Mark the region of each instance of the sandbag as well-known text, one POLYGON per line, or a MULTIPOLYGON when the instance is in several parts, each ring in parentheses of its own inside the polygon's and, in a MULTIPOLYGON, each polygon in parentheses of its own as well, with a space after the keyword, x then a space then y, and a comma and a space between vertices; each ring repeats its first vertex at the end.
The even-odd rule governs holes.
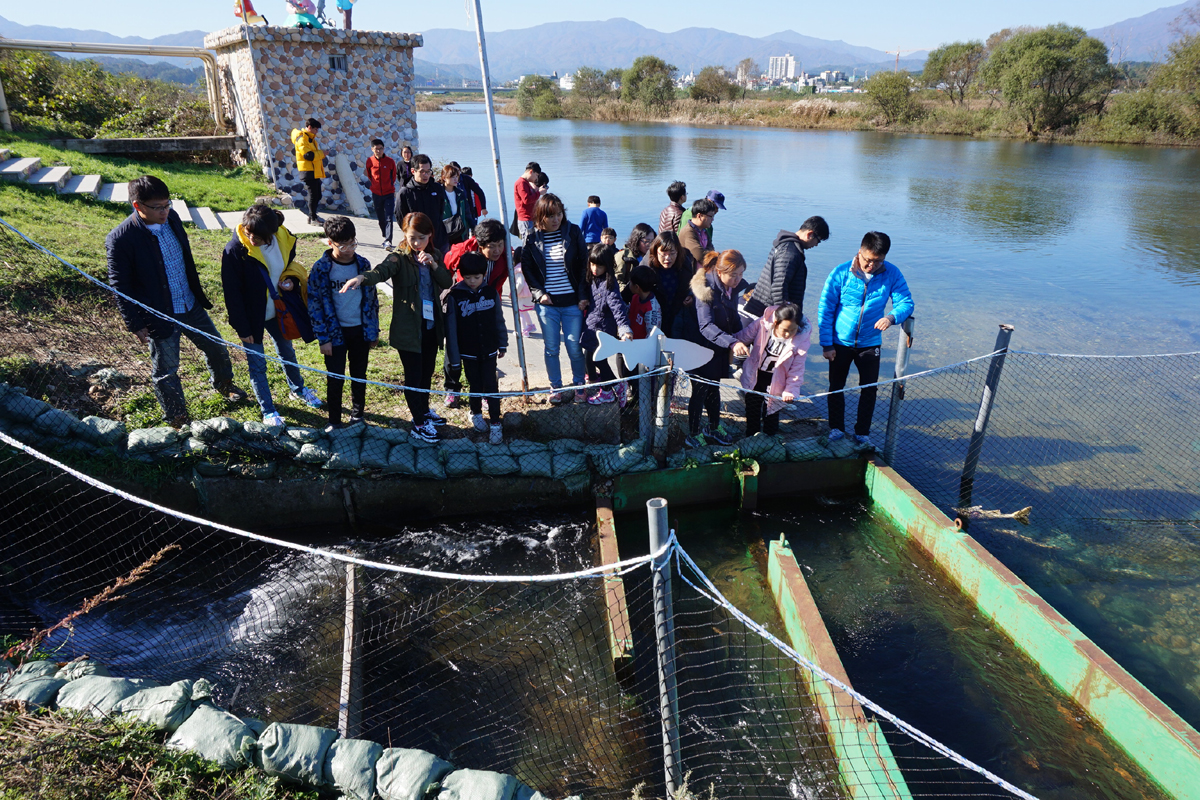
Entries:
POLYGON ((18 422, 31 423, 52 407, 50 405, 38 399, 27 396, 22 388, 12 388, 0 397, 0 413, 18 422))
POLYGON ((79 434, 97 446, 106 447, 121 447, 126 435, 126 428, 125 423, 95 416, 85 416, 80 425, 79 434))
POLYGON ((787 452, 782 442, 777 436, 773 436, 762 433, 757 433, 752 436, 742 439, 738 446, 739 455, 745 458, 754 459, 761 463, 779 463, 787 460, 787 452))
POLYGON ((286 432, 287 437, 301 444, 317 443, 324 435, 322 430, 317 428, 303 427, 289 427, 286 432))
POLYGON ((834 458, 847 458, 853 456, 855 453, 854 443, 850 436, 846 436, 830 443, 827 438, 822 440, 834 458))
POLYGON ((450 451, 444 453, 445 469, 447 475, 451 477, 460 477, 475 474, 481 471, 477 454, 473 448, 469 451, 450 451))
POLYGON ((614 448, 610 447, 605 450, 594 450, 592 459, 598 473, 603 477, 611 477, 628 472, 634 471, 634 467, 641 467, 636 471, 645 471, 644 442, 639 439, 627 445, 614 448))
POLYGON ((802 462, 828 458, 832 457, 830 451, 823 446, 817 436, 785 442, 785 449, 789 461, 802 462))
POLYGON ((392 446, 390 451, 387 465, 384 471, 389 474, 395 474, 412 475, 416 474, 415 460, 416 454, 414 447, 406 442, 392 446))
POLYGON ((269 724, 267 722, 251 717, 240 717, 241 721, 251 730, 256 738, 259 737, 269 724))
POLYGON ((267 425, 263 422, 253 421, 248 421, 242 424, 242 438, 248 442, 273 444, 283 435, 283 426, 267 425))
POLYGON ((294 458, 297 462, 309 464, 323 464, 331 458, 332 452, 326 447, 320 444, 310 443, 306 443, 302 445, 300 453, 294 458))
POLYGON ((429 753, 417 749, 389 748, 384 750, 376 765, 376 792, 384 800, 423 800, 429 793, 437 790, 443 777, 454 769, 452 764, 429 753))
POLYGON ((59 708, 89 713, 93 716, 100 717, 109 714, 119 702, 145 688, 155 687, 154 682, 143 679, 133 679, 95 675, 89 675, 70 681, 59 691, 57 702, 59 708))
POLYGON ((416 448, 415 469, 415 474, 420 477, 436 479, 446 479, 446 473, 439 450, 435 448, 424 447, 416 448))
POLYGON ((372 800, 375 793, 376 765, 383 752, 383 748, 380 744, 366 740, 350 739, 338 739, 332 743, 327 752, 324 769, 325 784, 334 786, 347 800, 372 800))
POLYGON ((65 665, 55 673, 56 677, 62 677, 69 681, 91 675, 106 677, 111 675, 106 666, 99 662, 88 659, 80 661, 73 661, 65 665))
POLYGON ((361 466, 368 468, 384 469, 388 467, 392 444, 380 438, 368 436, 362 440, 361 451, 361 466))
POLYGON ((518 473, 520 469, 519 461, 514 457, 506 444, 494 445, 486 443, 480 443, 477 448, 480 471, 486 475, 506 475, 518 473))
POLYGON ((586 473, 588 469, 587 456, 581 452, 554 453, 553 460, 553 478, 560 480, 576 475, 586 473))
POLYGON ((339 736, 338 731, 314 726, 284 723, 272 723, 257 737, 262 769, 268 774, 315 786, 325 785, 324 765, 329 748, 339 736))
POLYGON ((409 442, 410 434, 406 430, 395 428, 389 428, 373 426, 366 426, 364 439, 376 439, 391 445, 409 442))
POLYGON ((510 452, 515 456, 519 457, 524 455, 546 453, 550 452, 550 447, 544 443, 532 442, 524 440, 512 440, 508 445, 510 452))
POLYGON ((528 477, 544 477, 549 478, 553 477, 553 464, 552 455, 549 450, 543 450, 517 456, 521 475, 528 477))
POLYGON ((73 434, 81 425, 80 421, 69 413, 55 408, 50 408, 33 421, 33 428, 44 435, 65 438, 73 434))
POLYGON ((464 769, 452 772, 443 779, 437 800, 512 800, 519 784, 516 778, 510 775, 489 771, 464 769))
POLYGON ((205 679, 193 680, 182 680, 168 686, 144 689, 118 702, 114 708, 116 712, 130 716, 159 730, 174 732, 189 718, 198 703, 212 697, 212 685, 205 679))
POLYGON ((236 420, 226 417, 217 417, 204 420, 195 420, 191 422, 190 433, 192 437, 208 444, 212 444, 225 439, 236 436, 242 432, 242 424, 236 420))
POLYGON ((176 446, 183 438, 182 434, 176 429, 169 427, 152 428, 135 430, 129 433, 127 439, 126 453, 131 457, 146 455, 152 455, 176 446))
POLYGON ((254 755, 257 748, 256 738, 252 729, 236 716, 209 704, 200 704, 167 741, 166 746, 172 749, 190 752, 215 763, 223 770, 233 770, 254 765, 254 755))
MULTIPOLYGON (((514 800, 549 800, 544 795, 519 781, 514 796, 514 800)), ((573 796, 566 799, 569 800, 579 800, 578 796, 573 796)))
POLYGON ((359 430, 349 429, 336 430, 331 433, 329 449, 331 456, 322 468, 328 470, 357 470, 362 466, 361 457, 363 441, 361 435, 361 425, 359 430))
POLYGON ((586 452, 586 445, 581 441, 574 439, 556 439, 550 444, 552 452, 556 454, 577 453, 581 453, 586 452))
POLYGON ((64 678, 42 675, 20 676, 15 674, 0 693, 0 700, 22 702, 30 706, 52 708, 57 695, 63 686, 67 685, 68 681, 64 678))
POLYGON ((27 676, 31 677, 48 676, 54 676, 59 670, 58 665, 54 662, 47 660, 27 661, 16 670, 16 675, 19 677, 27 676))

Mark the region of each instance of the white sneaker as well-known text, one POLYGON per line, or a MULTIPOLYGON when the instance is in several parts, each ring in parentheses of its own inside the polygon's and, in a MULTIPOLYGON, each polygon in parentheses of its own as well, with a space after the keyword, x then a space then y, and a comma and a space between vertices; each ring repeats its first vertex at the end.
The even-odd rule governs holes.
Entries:
POLYGON ((482 414, 471 414, 471 420, 473 428, 480 432, 484 432, 488 431, 488 425, 482 414))
POLYGON ((286 423, 279 413, 271 413, 263 415, 263 424, 269 427, 285 427, 286 423))
POLYGON ((292 396, 300 400, 315 409, 319 409, 323 407, 323 402, 315 393, 312 389, 306 386, 302 388, 299 392, 293 392, 292 396))
POLYGON ((498 445, 503 443, 503 433, 501 424, 497 423, 490 424, 489 444, 498 445))
POLYGON ((834 442, 845 438, 845 433, 840 429, 831 429, 827 437, 827 441, 834 442))
POLYGON ((434 442, 438 441, 437 431, 434 425, 430 422, 426 421, 421 424, 413 426, 410 432, 410 437, 425 442, 434 442))

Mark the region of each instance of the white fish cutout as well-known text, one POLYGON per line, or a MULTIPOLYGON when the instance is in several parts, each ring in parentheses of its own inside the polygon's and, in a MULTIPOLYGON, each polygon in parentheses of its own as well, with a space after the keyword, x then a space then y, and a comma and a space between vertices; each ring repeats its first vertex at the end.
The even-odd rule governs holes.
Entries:
POLYGON ((632 370, 640 364, 652 370, 658 365, 658 351, 673 353, 674 367, 684 371, 693 370, 709 362, 715 354, 709 348, 686 340, 667 338, 658 328, 654 326, 645 339, 621 340, 602 331, 596 332, 599 344, 593 356, 597 362, 618 354, 622 356, 627 367, 632 370))

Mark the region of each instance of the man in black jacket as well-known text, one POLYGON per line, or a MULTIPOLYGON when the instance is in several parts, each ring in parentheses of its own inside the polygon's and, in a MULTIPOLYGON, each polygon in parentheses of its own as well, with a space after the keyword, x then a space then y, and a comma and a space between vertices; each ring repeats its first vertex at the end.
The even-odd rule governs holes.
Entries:
POLYGON ((795 303, 802 311, 807 279, 807 270, 804 251, 813 248, 830 237, 829 226, 821 216, 814 216, 807 219, 795 233, 781 231, 774 242, 763 270, 758 279, 752 297, 745 303, 744 312, 757 318, 767 307, 784 303, 795 303))
POLYGON ((404 218, 410 213, 420 212, 428 216, 434 227, 433 244, 444 256, 448 251, 450 246, 449 237, 443 223, 444 208, 447 202, 445 188, 440 182, 432 180, 432 162, 426 154, 419 154, 413 157, 412 166, 412 180, 403 187, 398 194, 396 218, 402 226, 404 218))
POLYGON ((204 353, 214 389, 231 403, 246 399, 246 393, 233 384, 232 366, 227 349, 206 310, 213 308, 201 285, 186 233, 179 217, 171 208, 169 191, 163 180, 145 175, 128 183, 128 193, 135 212, 108 234, 106 245, 109 284, 117 290, 117 304, 126 326, 150 352, 155 394, 167 420, 176 427, 190 421, 178 372, 181 332, 204 353), (153 309, 153 314, 130 299, 153 309))

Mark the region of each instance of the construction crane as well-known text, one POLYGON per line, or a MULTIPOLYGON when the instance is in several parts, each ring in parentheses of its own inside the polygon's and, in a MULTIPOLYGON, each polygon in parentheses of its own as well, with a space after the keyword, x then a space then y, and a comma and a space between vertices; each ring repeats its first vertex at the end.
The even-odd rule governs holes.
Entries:
POLYGON ((888 54, 896 54, 896 60, 894 72, 898 72, 900 54, 904 53, 917 52, 928 48, 917 48, 915 49, 899 49, 895 51, 883 51, 888 54))

